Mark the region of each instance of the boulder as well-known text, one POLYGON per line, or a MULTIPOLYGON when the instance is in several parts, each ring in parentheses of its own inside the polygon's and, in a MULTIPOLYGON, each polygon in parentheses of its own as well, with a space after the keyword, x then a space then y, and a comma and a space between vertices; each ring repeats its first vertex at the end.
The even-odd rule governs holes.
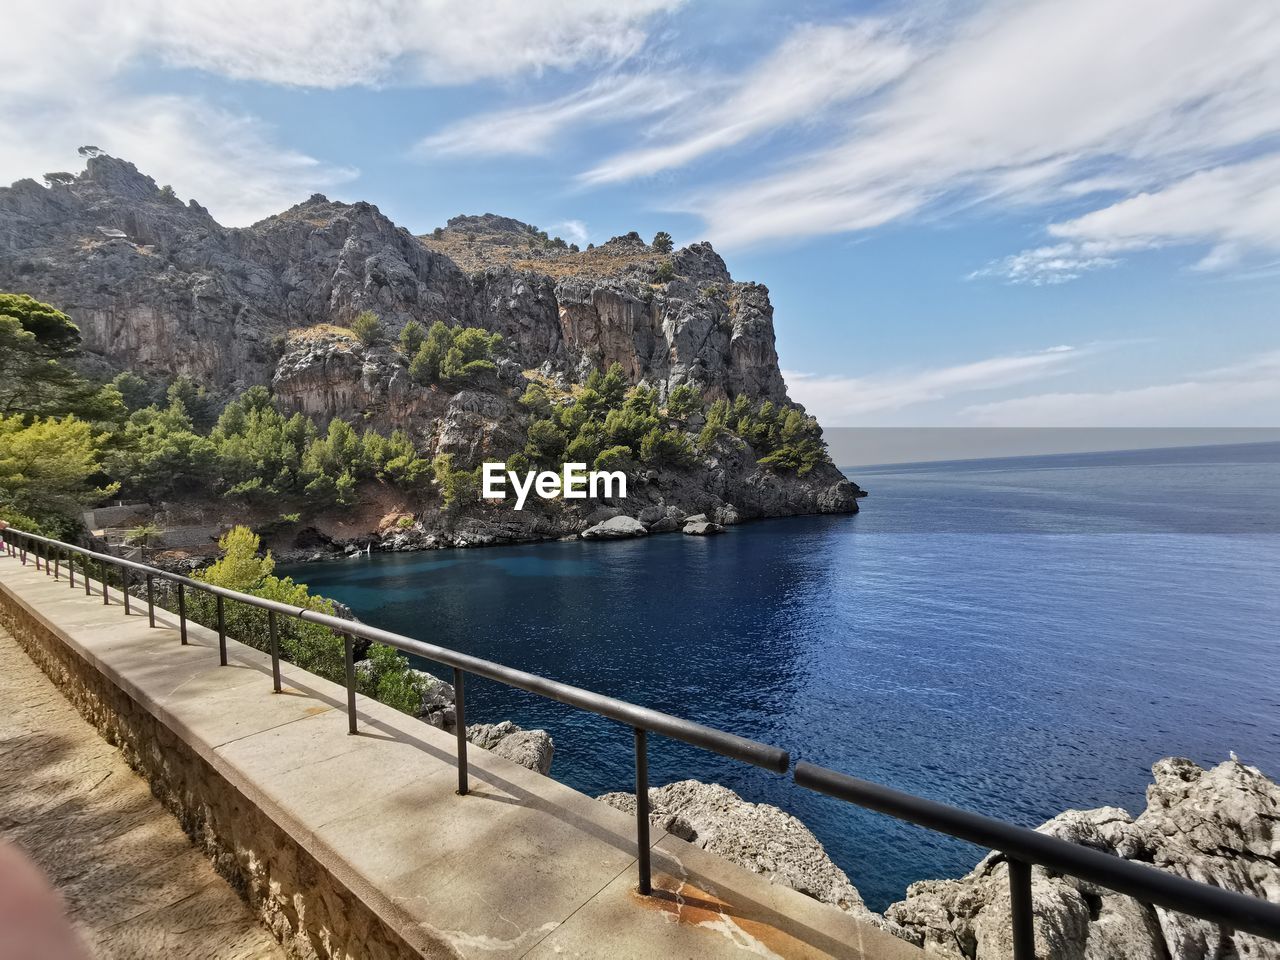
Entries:
POLYGON ((728 526, 738 524, 741 519, 739 512, 733 504, 726 504, 717 508, 714 513, 714 518, 715 522, 724 526, 728 526))
POLYGON ((680 531, 681 525, 679 521, 673 517, 667 516, 663 516, 652 523, 648 528, 648 532, 652 534, 659 534, 680 531))
MULTIPOLYGON (((1266 899, 1280 900, 1280 788, 1255 768, 1242 765, 1234 757, 1208 771, 1181 757, 1162 760, 1153 767, 1154 783, 1147 788, 1147 809, 1135 819, 1118 807, 1065 812, 1037 828, 1042 832, 1127 859, 1148 863, 1181 876, 1266 899)), ((1262 958, 1280 960, 1280 944, 1221 928, 1188 916, 1153 907, 1095 885, 1034 867, 1032 888, 1038 955, 1053 960, 1198 960, 1210 957, 1262 958)), ((961 880, 926 880, 911 885, 904 900, 891 906, 885 914, 931 955, 959 960, 1004 960, 1012 957, 1007 863, 1001 855, 993 852, 961 880)))
POLYGON ((454 722, 454 688, 448 683, 425 671, 414 669, 408 671, 417 679, 420 704, 416 716, 432 725, 442 729, 452 729, 454 722))
MULTIPOLYGON (((870 911, 845 873, 831 861, 817 838, 796 818, 774 806, 748 802, 724 786, 688 780, 649 790, 649 797, 652 825, 774 881, 888 929, 892 926, 870 911)), ((632 793, 607 793, 598 799, 634 816, 636 799, 632 793)))
POLYGON ((548 776, 554 754, 554 743, 548 732, 541 730, 524 730, 510 721, 503 721, 496 724, 476 724, 467 726, 467 739, 471 743, 541 774, 548 776))
POLYGON ((700 536, 719 534, 724 532, 724 527, 718 523, 703 521, 698 522, 686 522, 683 528, 683 533, 687 535, 700 536))
POLYGON ((586 529, 581 534, 584 539, 617 539, 643 536, 648 532, 641 522, 631 517, 623 516, 616 516, 586 529))

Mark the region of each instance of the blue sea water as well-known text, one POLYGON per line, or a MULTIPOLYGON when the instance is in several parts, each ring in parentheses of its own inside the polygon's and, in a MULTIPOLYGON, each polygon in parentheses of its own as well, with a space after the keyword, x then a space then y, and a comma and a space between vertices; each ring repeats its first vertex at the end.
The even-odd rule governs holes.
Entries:
MULTIPOLYGON (((716 538, 662 536, 618 543, 575 542, 393 555, 291 567, 287 572, 351 606, 361 620, 786 747, 798 758, 1031 826, 1067 808, 1116 805, 1140 812, 1152 762, 1170 754, 1215 764, 1232 751, 1274 777, 1280 774, 1280 444, 873 467, 851 474, 871 493, 858 516, 798 518, 741 525, 716 538)), ((774 803, 805 821, 875 909, 882 909, 916 879, 961 875, 982 855, 973 847, 797 788, 787 779, 657 737, 649 745, 653 784, 691 777, 722 782, 750 800, 774 803)), ((468 719, 547 728, 556 740, 555 777, 589 794, 632 787, 631 731, 609 722, 484 680, 468 680, 468 719)))

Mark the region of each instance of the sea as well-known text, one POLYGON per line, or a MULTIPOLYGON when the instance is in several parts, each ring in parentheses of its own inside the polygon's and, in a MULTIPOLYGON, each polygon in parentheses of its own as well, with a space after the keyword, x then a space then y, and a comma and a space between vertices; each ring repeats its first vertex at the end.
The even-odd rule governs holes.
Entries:
MULTIPOLYGON (((858 515, 791 518, 742 524, 715 538, 665 535, 620 542, 569 542, 383 555, 281 568, 316 591, 347 604, 366 622, 787 748, 793 757, 1031 827, 1066 809, 1115 805, 1139 814, 1152 763, 1171 754, 1214 765, 1234 753, 1274 778, 1280 775, 1280 443, 876 466, 848 471, 869 493, 858 515)), ((913 880, 963 875, 985 851, 797 787, 789 779, 655 735, 648 746, 652 785, 690 778, 723 783, 748 800, 776 805, 807 824, 875 910, 901 898, 913 880)), ((547 729, 555 739, 554 777, 590 795, 633 788, 632 733, 616 723, 480 678, 467 684, 467 720, 547 729)))

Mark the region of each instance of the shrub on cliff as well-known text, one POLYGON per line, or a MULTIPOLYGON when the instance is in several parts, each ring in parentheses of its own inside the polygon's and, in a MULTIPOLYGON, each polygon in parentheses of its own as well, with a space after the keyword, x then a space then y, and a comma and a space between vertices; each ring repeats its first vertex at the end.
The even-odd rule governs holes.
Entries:
POLYGON ((441 454, 435 458, 432 464, 435 482, 440 491, 443 503, 446 508, 462 507, 476 502, 480 499, 481 486, 480 467, 470 470, 454 466, 452 454, 441 454))
POLYGON ((703 403, 701 394, 691 386, 687 384, 683 384, 673 389, 668 397, 667 412, 674 419, 682 421, 686 420, 695 413, 701 411, 703 403))
POLYGON ((594 460, 593 469, 601 471, 621 471, 626 472, 634 466, 634 461, 631 449, 623 445, 616 445, 603 450, 594 460))
POLYGON ((421 346, 425 338, 425 330, 416 320, 410 319, 401 330, 399 338, 399 347, 402 354, 412 360, 421 346))
POLYGON ((695 458, 693 447, 685 435, 679 431, 654 428, 645 435, 640 445, 640 459, 649 466, 660 467, 683 468, 691 465, 695 458))
POLYGON ((524 453, 534 463, 548 465, 559 459, 565 451, 568 441, 566 434, 552 419, 536 420, 530 425, 527 436, 527 442, 524 453))
POLYGON ((502 335, 489 333, 481 328, 467 327, 450 328, 438 320, 433 324, 420 344, 410 363, 410 375, 418 382, 424 385, 443 382, 459 385, 486 373, 497 372, 494 358, 502 344, 502 335))
POLYGON ((358 314, 352 323, 351 329, 364 346, 372 346, 385 340, 385 330, 379 317, 372 310, 365 310, 358 314))

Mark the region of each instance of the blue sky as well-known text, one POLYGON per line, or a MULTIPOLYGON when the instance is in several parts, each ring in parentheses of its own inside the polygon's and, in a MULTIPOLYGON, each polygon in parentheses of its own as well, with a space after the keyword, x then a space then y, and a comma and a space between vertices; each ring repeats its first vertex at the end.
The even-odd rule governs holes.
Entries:
POLYGON ((127 159, 230 224, 246 224, 319 191, 343 200, 368 199, 416 233, 461 212, 504 212, 581 243, 666 228, 681 243, 710 238, 738 278, 766 282, 773 295, 779 350, 792 393, 830 425, 1280 426, 1280 7, 1271 0, 1239 0, 1229 9, 1195 0, 1100 0, 937 3, 702 3, 654 0, 308 2, 200 4, 54 0, 6 17, 19 42, 0 82, 0 182, 77 166, 75 147, 90 142, 127 159))

